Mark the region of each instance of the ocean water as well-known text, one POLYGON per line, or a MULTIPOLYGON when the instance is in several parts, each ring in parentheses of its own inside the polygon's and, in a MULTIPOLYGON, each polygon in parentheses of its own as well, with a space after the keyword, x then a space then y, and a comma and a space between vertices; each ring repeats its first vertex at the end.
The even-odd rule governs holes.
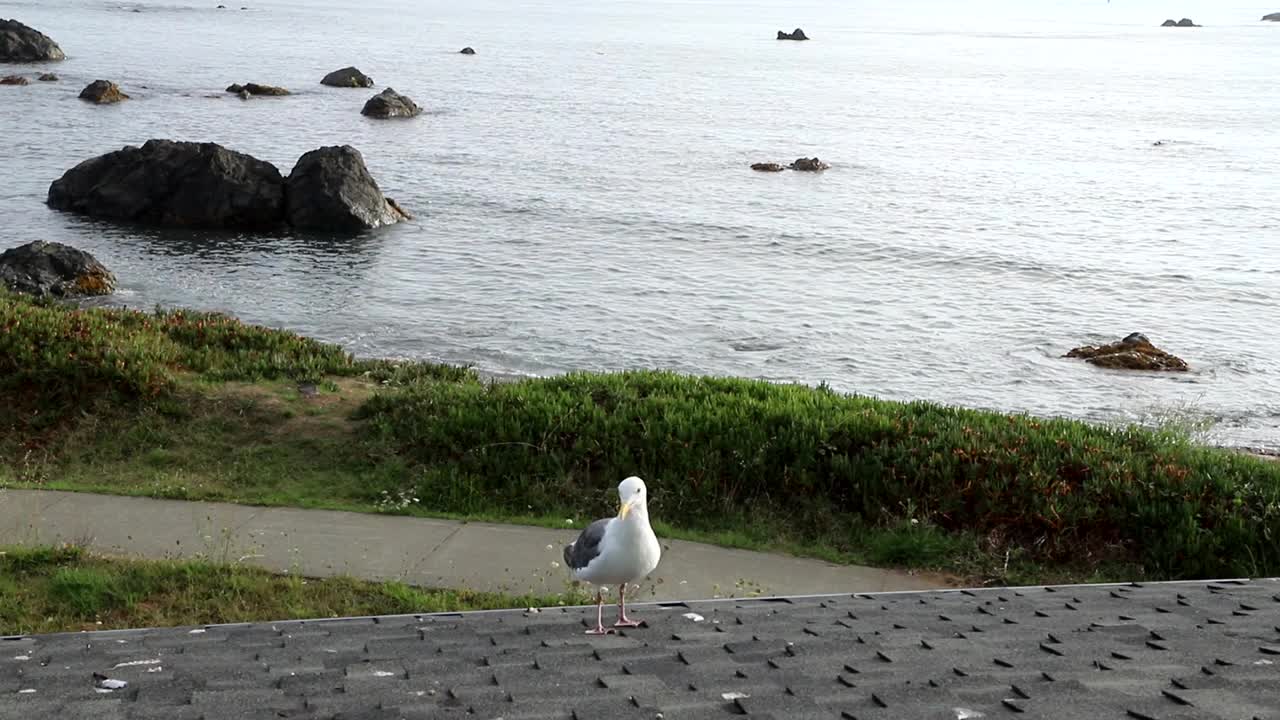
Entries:
POLYGON ((67 52, 59 83, 0 88, 0 248, 35 239, 63 241, 93 252, 119 275, 123 288, 109 302, 214 309, 341 343, 359 355, 429 358, 515 375, 650 367, 813 383, 874 395, 1114 422, 1208 419, 1214 442, 1280 447, 1280 54, 1280 25, 1257 21, 1275 7, 1226 2, 943 0, 687 0, 425 1, 248 0, 145 2, 41 0, 0 3, 0 16, 16 17, 54 37, 67 52), (107 225, 51 211, 43 203, 50 181, 85 158, 155 137, 217 142, 271 161, 286 173, 301 153, 324 144, 358 147, 384 191, 416 214, 416 221, 354 238, 155 231, 107 225), (1194 371, 1181 376, 1109 373, 1059 356, 1075 345, 1114 339, 1134 330, 1189 361, 1194 371), (358 115, 364 100, 387 85, 412 97, 429 112, 412 121, 372 121, 358 115), (748 164, 813 155, 832 164, 826 174, 753 174, 748 164), (97 108, 75 99, 80 87, 99 77, 118 81, 133 100, 97 108), (375 78, 374 90, 322 88, 322 75, 353 63, 375 78), (230 82, 282 84, 297 94, 242 102, 220 92, 230 82), (1163 30, 1160 21, 1187 15, 1206 27, 1163 30), (774 33, 801 26, 811 42, 777 42, 774 33))

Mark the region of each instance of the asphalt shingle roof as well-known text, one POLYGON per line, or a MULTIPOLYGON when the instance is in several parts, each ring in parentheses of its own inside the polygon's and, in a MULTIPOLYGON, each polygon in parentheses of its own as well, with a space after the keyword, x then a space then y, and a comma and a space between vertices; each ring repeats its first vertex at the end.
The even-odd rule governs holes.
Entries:
POLYGON ((1280 718, 1280 580, 1257 580, 1135 585, 922 592, 635 605, 635 615, 648 625, 598 639, 581 633, 595 619, 593 608, 386 617, 18 637, 0 640, 0 718, 7 720, 194 720, 308 718, 359 720, 425 720, 439 718, 699 720, 735 716, 796 720, 819 718, 945 720, 976 718, 1128 718, 1162 720, 1280 718), (94 686, 94 672, 129 682, 126 688, 108 692, 94 686))

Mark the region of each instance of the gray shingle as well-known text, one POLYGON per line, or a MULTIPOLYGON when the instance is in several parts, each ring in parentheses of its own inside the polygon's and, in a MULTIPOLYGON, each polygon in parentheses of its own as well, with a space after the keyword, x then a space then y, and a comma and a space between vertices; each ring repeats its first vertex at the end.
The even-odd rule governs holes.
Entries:
POLYGON ((673 720, 747 717, 804 720, 811 718, 956 718, 960 708, 995 717, 1111 718, 1272 718, 1280 705, 1280 581, 1261 580, 1244 583, 1195 583, 903 593, 635 606, 648 626, 598 638, 580 633, 595 616, 592 608, 266 623, 217 627, 40 636, 0 640, 0 720, 50 717, 59 720, 222 720, 226 718, 342 718, 366 720, 637 718, 673 720), (130 688, 106 696, 92 688, 93 671, 128 680, 130 688))

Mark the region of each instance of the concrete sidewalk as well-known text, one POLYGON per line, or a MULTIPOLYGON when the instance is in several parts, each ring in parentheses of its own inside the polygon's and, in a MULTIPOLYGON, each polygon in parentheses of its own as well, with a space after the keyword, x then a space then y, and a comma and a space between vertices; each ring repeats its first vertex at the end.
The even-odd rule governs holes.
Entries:
MULTIPOLYGON (((562 563, 562 547, 576 537, 577 531, 344 512, 260 507, 36 490, 0 490, 0 545, 78 543, 104 553, 156 559, 202 557, 221 562, 239 562, 315 577, 343 575, 372 580, 399 580, 423 587, 476 589, 511 593, 562 593, 570 577, 562 563)), ((680 600, 753 595, 795 595, 933 589, 947 586, 943 578, 716 547, 698 543, 662 539, 663 555, 659 569, 645 583, 635 599, 680 600)))

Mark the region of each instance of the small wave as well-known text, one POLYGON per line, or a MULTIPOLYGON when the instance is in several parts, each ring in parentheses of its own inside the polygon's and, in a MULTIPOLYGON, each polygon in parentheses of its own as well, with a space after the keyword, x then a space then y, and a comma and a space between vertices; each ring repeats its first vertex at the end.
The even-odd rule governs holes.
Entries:
POLYGON ((779 350, 786 346, 778 342, 756 337, 748 337, 729 341, 730 347, 738 352, 763 352, 779 350))

